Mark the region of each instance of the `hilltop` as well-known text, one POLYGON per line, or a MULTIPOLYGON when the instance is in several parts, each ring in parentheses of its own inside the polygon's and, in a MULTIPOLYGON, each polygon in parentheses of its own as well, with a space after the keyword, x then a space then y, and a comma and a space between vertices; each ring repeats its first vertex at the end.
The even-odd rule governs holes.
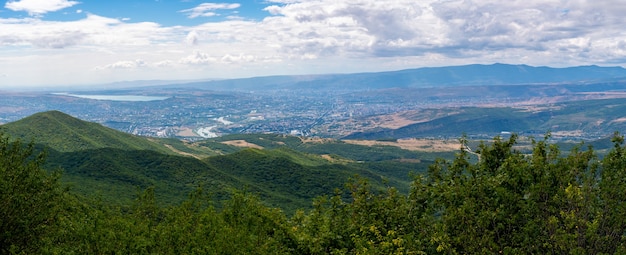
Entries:
POLYGON ((48 111, 35 114, 17 121, 5 124, 0 127, 0 131, 14 138, 20 138, 26 141, 34 141, 38 144, 44 145, 59 152, 69 152, 94 149, 111 148, 126 150, 151 150, 163 153, 172 153, 163 146, 151 141, 147 138, 134 136, 123 132, 108 128, 96 123, 84 121, 59 111, 48 111))

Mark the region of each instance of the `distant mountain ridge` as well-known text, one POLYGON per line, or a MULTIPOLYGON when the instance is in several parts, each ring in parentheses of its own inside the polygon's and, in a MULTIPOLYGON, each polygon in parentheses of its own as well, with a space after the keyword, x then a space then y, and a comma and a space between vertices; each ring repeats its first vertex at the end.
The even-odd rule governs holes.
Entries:
POLYGON ((456 86, 499 85, 585 83, 626 79, 626 69, 619 67, 582 66, 559 68, 541 66, 515 65, 495 63, 490 65, 474 64, 470 65, 439 67, 428 67, 395 71, 364 73, 342 74, 304 75, 255 77, 249 78, 220 80, 177 84, 176 87, 193 87, 220 90, 258 90, 281 89, 349 89, 354 90, 365 89, 408 88, 456 86))

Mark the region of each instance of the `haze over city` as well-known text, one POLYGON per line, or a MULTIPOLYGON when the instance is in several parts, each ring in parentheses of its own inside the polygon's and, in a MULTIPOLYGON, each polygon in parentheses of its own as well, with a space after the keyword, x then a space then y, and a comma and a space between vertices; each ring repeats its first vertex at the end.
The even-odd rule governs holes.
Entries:
POLYGON ((329 0, 309 1, 287 0, 225 1, 216 2, 194 1, 150 1, 138 0, 120 1, 21 0, 4 2, 0 9, 0 89, 15 87, 85 85, 138 80, 187 80, 246 77, 286 74, 346 73, 392 70, 431 66, 502 63, 560 67, 584 65, 624 66, 626 61, 625 4, 616 0, 592 1, 535 0, 518 1, 471 0, 467 1, 415 0, 384 0, 380 1, 329 0))

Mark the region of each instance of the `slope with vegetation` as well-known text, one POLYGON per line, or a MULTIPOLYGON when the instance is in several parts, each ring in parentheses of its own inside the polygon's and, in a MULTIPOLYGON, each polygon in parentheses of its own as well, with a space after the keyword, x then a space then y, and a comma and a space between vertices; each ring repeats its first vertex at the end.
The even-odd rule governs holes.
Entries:
POLYGON ((592 149, 575 148, 566 156, 562 156, 557 146, 546 143, 547 139, 534 141, 531 155, 514 150, 517 138, 514 134, 507 140, 496 138, 493 143, 479 145, 480 161, 472 163, 467 151, 461 150, 453 161, 437 160, 424 174, 415 176, 409 193, 402 194, 392 187, 381 190, 364 179, 351 180, 344 190, 337 190, 334 196, 323 196, 314 200, 312 210, 299 210, 289 218, 280 210, 267 207, 251 194, 236 192, 217 210, 201 190, 190 193, 189 199, 176 205, 161 207, 155 201, 154 190, 150 188, 141 193, 130 207, 120 207, 74 195, 61 187, 56 174, 47 174, 42 168, 43 156, 35 156, 32 145, 25 147, 18 141, 12 142, 3 137, 0 141, 0 193, 0 254, 108 254, 112 253, 139 254, 386 254, 625 254, 626 250, 626 152, 623 136, 614 135, 614 147, 602 160, 598 160, 592 149))
POLYGON ((163 153, 172 153, 165 148, 147 139, 135 136, 108 128, 96 123, 83 121, 61 112, 57 111, 49 111, 35 114, 15 122, 5 124, 0 127, 0 131, 10 135, 14 138, 20 138, 26 140, 32 140, 38 143, 60 152, 69 152, 92 149, 111 148, 126 150, 151 150, 163 153))
POLYGON ((63 169, 61 180, 78 194, 99 199, 107 203, 122 205, 130 204, 138 191, 152 187, 159 205, 169 205, 176 204, 186 199, 188 194, 200 186, 216 201, 221 201, 236 189, 245 189, 262 197, 265 204, 282 208, 291 214, 298 208, 310 207, 309 201, 316 196, 331 194, 334 189, 342 187, 347 180, 355 175, 359 175, 370 180, 376 187, 383 187, 387 183, 396 187, 403 192, 408 192, 410 173, 423 171, 436 156, 426 153, 417 153, 393 147, 379 148, 347 144, 332 139, 325 143, 306 143, 298 137, 277 135, 238 135, 202 141, 193 144, 171 139, 159 139, 139 137, 119 132, 94 123, 89 123, 59 112, 40 113, 15 122, 0 126, 0 130, 14 138, 36 142, 35 149, 47 151, 48 161, 43 165, 47 169, 63 169), (250 149, 229 145, 234 141, 248 141, 264 149, 250 149))

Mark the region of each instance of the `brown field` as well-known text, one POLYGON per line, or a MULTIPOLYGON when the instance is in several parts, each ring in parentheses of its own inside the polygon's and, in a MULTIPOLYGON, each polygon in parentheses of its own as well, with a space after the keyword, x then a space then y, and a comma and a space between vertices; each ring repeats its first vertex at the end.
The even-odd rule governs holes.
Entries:
POLYGON ((377 126, 385 128, 395 129, 420 122, 420 120, 412 120, 407 118, 400 113, 395 113, 397 114, 386 115, 380 116, 375 119, 374 118, 374 122, 378 124, 377 126))
POLYGON ((321 157, 329 161, 333 161, 334 160, 331 156, 327 154, 323 154, 322 156, 321 154, 321 157))
POLYGON ((442 152, 455 151, 459 150, 461 146, 459 142, 455 140, 442 140, 420 139, 400 139, 396 142, 384 141, 360 140, 341 140, 347 143, 367 146, 384 145, 391 146, 395 146, 403 149, 415 151, 430 152, 442 152))
POLYGON ((340 158, 336 158, 331 155, 327 154, 323 154, 319 156, 323 157, 322 158, 332 163, 343 164, 350 163, 354 162, 354 161, 346 159, 340 158))
POLYGON ((256 144, 250 143, 244 140, 233 140, 229 141, 225 141, 220 143, 225 144, 240 147, 250 148, 263 149, 263 147, 256 144))
POLYGON ((305 143, 324 143, 336 141, 333 139, 327 138, 309 137, 299 137, 302 142, 305 143))
POLYGON ((568 131, 557 131, 551 132, 551 135, 554 137, 579 137, 584 135, 583 131, 581 130, 570 130, 568 131))
POLYGON ((180 127, 176 135, 178 136, 187 137, 196 137, 198 136, 194 131, 193 133, 193 129, 186 127, 180 127))
POLYGON ((410 110, 389 114, 385 114, 361 118, 352 118, 332 123, 333 128, 329 129, 330 124, 321 126, 317 128, 318 132, 336 137, 348 135, 355 132, 361 132, 373 129, 374 128, 384 128, 395 129, 414 124, 424 122, 458 113, 459 112, 452 109, 421 109, 417 110, 410 110))
POLYGON ((373 127, 380 127, 394 129, 400 128, 406 126, 413 124, 424 122, 456 113, 455 111, 446 111, 431 109, 427 109, 425 110, 412 110, 400 112, 392 114, 375 116, 369 119, 373 127))
POLYGON ((176 149, 170 145, 169 144, 165 144, 163 145, 172 151, 180 155, 186 156, 193 157, 197 159, 202 159, 202 158, 196 155, 190 153, 184 152, 181 151, 176 149))

